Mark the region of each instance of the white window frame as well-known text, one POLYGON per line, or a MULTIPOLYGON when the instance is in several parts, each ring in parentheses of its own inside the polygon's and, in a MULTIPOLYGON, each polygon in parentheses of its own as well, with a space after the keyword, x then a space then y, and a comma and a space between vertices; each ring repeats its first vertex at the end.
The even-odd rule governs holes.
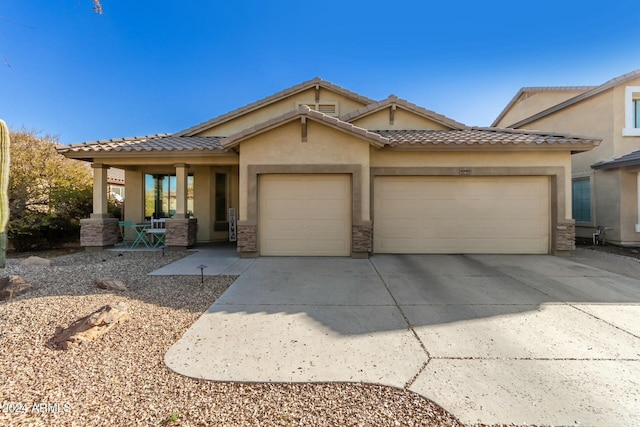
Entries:
POLYGON ((633 103, 634 99, 640 99, 640 86, 627 86, 625 89, 625 126, 622 131, 622 136, 640 136, 640 128, 635 128, 634 117, 634 112, 633 103))

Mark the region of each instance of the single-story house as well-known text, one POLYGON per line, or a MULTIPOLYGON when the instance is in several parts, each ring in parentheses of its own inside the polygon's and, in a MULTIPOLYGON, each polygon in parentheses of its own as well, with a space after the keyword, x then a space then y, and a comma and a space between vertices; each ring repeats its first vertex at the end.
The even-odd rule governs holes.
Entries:
POLYGON ((127 206, 124 218, 138 223, 152 217, 166 217, 166 245, 180 248, 229 238, 229 222, 237 218, 237 247, 242 256, 342 256, 367 257, 371 253, 500 253, 565 254, 574 248, 574 222, 571 218, 571 154, 589 151, 601 142, 597 139, 556 133, 470 127, 392 95, 378 102, 318 78, 295 86, 205 122, 173 134, 106 140, 73 145, 58 150, 67 157, 91 162, 94 170, 94 213, 82 222, 82 245, 93 250, 117 243, 118 223, 106 213, 106 176, 109 166, 125 170, 127 206))
POLYGON ((605 228, 607 242, 623 245, 640 245, 640 69, 609 80, 597 86, 545 87, 525 87, 519 90, 491 125, 516 129, 535 129, 540 131, 595 135, 603 140, 596 149, 572 156, 572 216, 576 222, 576 235, 590 239, 598 226, 605 228))

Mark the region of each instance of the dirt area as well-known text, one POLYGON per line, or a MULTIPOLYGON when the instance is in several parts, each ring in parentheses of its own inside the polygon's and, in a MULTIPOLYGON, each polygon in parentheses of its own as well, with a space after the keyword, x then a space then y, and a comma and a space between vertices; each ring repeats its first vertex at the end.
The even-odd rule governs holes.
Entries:
POLYGON ((593 241, 588 239, 584 239, 578 238, 576 241, 576 246, 581 248, 593 250, 617 255, 640 259, 640 247, 628 246, 620 246, 607 243, 603 245, 593 245, 593 241))

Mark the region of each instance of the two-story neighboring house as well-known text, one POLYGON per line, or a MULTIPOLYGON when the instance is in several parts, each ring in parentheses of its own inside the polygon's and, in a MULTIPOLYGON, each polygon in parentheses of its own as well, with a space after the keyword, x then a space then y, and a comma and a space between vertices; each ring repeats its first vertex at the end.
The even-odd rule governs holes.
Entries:
POLYGON ((608 81, 598 86, 558 87, 526 87, 521 89, 508 104, 491 126, 595 136, 603 139, 602 143, 592 151, 572 155, 572 213, 576 223, 576 236, 591 238, 596 226, 606 227, 606 241, 622 245, 640 245, 640 69, 608 81))

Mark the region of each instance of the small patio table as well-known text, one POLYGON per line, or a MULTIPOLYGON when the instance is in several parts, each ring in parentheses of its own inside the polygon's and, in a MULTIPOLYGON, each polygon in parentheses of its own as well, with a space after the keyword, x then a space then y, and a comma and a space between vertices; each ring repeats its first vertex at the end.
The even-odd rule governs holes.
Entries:
POLYGON ((141 223, 133 225, 133 227, 136 232, 136 238, 132 246, 133 248, 137 247, 140 243, 144 244, 146 248, 151 248, 151 242, 147 236, 146 231, 152 226, 148 223, 141 223))

